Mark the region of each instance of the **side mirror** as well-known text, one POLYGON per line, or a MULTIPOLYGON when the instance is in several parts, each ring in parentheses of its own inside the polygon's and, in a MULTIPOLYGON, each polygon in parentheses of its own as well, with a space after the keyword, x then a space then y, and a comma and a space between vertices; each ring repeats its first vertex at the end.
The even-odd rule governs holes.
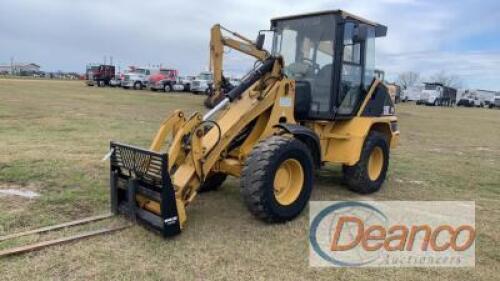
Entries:
POLYGON ((353 38, 353 42, 355 43, 359 43, 365 41, 368 37, 368 26, 364 24, 360 24, 354 29, 353 38))
POLYGON ((256 40, 256 47, 258 50, 262 50, 263 48, 263 47, 265 40, 265 34, 261 33, 259 33, 256 40))

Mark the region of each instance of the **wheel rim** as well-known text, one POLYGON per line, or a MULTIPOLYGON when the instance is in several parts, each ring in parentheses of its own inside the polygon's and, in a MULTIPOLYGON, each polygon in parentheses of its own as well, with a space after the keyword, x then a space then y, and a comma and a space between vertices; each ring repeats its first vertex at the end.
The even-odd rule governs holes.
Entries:
POLYGON ((369 158, 368 165, 368 173, 370 180, 374 181, 378 179, 382 171, 384 162, 384 157, 382 149, 379 147, 375 147, 372 151, 369 158))
POLYGON ((276 172, 274 179, 274 192, 276 200, 282 205, 289 205, 293 203, 299 196, 303 186, 304 180, 304 172, 302 166, 298 160, 292 159, 287 159, 279 166, 276 172))

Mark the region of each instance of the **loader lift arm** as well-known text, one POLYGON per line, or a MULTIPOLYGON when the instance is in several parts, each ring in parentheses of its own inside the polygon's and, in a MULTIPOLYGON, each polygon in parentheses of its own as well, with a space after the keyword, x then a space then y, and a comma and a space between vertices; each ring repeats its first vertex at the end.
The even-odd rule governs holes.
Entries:
POLYGON ((223 99, 225 93, 229 92, 228 84, 223 74, 223 63, 224 47, 228 47, 250 56, 251 56, 262 62, 269 58, 270 54, 260 46, 264 42, 254 42, 240 34, 232 31, 224 27, 219 24, 215 24, 211 29, 210 52, 209 71, 213 71, 214 77, 214 81, 213 86, 209 94, 204 103, 207 108, 212 108, 223 99), (231 35, 229 36, 224 36, 223 32, 231 35))

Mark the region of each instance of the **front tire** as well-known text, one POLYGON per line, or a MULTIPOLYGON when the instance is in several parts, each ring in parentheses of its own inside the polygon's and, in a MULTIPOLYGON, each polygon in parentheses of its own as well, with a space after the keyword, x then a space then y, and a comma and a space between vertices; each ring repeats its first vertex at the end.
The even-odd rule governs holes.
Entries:
POLYGON ((165 84, 164 87, 164 92, 171 92, 172 88, 169 84, 165 84))
POLYGON ((252 151, 245 162, 241 178, 241 195, 249 211, 259 219, 270 222, 282 222, 290 220, 298 216, 305 207, 309 200, 313 184, 313 160, 309 148, 299 140, 294 138, 281 136, 273 136, 257 144, 252 151))
POLYGON ((143 87, 141 82, 135 82, 133 87, 135 91, 136 90, 142 90, 143 87))
POLYGON ((349 189, 355 192, 363 194, 368 194, 373 193, 379 190, 385 180, 389 162, 389 146, 386 137, 382 133, 376 132, 371 132, 366 139, 358 162, 353 166, 343 165, 344 182, 347 183, 349 189))

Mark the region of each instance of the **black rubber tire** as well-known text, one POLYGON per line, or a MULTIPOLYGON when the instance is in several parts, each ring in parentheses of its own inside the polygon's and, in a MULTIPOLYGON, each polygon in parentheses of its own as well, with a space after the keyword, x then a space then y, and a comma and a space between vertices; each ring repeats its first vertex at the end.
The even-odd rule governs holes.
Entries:
POLYGON ((385 180, 389 162, 389 146, 385 135, 379 132, 371 131, 366 139, 360 156, 360 160, 353 166, 343 165, 343 174, 344 178, 343 180, 347 185, 349 189, 355 192, 363 194, 368 194, 376 192, 380 189, 385 180), (368 163, 371 152, 377 146, 382 149, 384 160, 383 166, 379 176, 374 182, 369 178, 368 171, 368 163))
POLYGON ((309 200, 313 184, 313 173, 314 165, 310 150, 304 143, 297 139, 289 137, 279 136, 273 136, 258 143, 254 148, 246 160, 242 172, 240 184, 240 189, 241 195, 248 209, 253 215, 262 220, 269 222, 281 222, 288 221, 296 217, 302 212, 309 200), (280 164, 288 159, 296 159, 301 165, 304 172, 304 184, 297 199, 289 205, 281 205, 276 199, 274 192, 274 180, 275 174, 280 164))
POLYGON ((223 184, 227 177, 227 175, 222 173, 217 173, 208 177, 203 184, 199 187, 198 192, 198 193, 202 193, 216 190, 223 184))
POLYGON ((172 91, 173 90, 171 85, 169 84, 165 84, 163 89, 165 93, 166 92, 167 93, 172 91))
POLYGON ((142 90, 143 87, 141 82, 135 82, 133 86, 133 89, 136 90, 142 90))

